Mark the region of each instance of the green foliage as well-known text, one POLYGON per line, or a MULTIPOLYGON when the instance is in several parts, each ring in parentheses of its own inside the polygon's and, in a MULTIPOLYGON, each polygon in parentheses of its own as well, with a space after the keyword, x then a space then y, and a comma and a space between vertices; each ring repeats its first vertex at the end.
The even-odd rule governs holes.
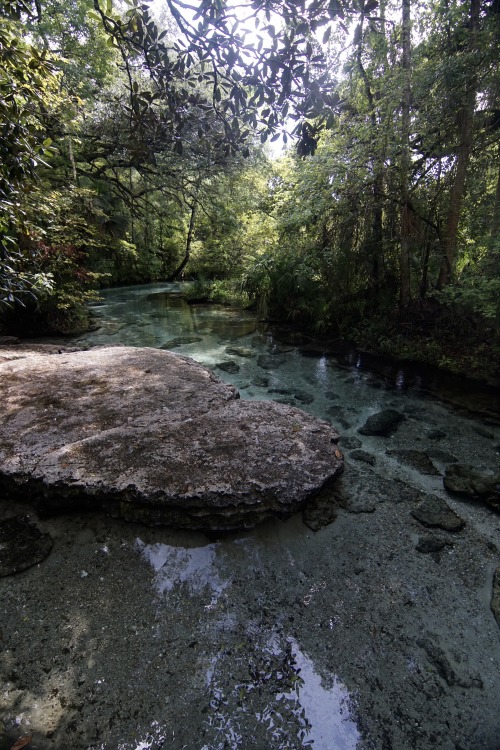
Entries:
POLYGON ((213 0, 204 0, 194 21, 183 17, 179 0, 169 0, 170 26, 163 31, 141 0, 127 0, 120 13, 100 0, 41 0, 35 5, 5 0, 0 11, 0 305, 11 304, 28 329, 69 331, 86 325, 85 305, 96 286, 167 279, 177 271, 198 279, 191 293, 224 303, 254 304, 261 314, 329 334, 341 334, 398 356, 419 357, 449 366, 463 342, 484 362, 499 338, 499 251, 497 243, 499 206, 498 21, 494 4, 483 4, 473 20, 470 5, 456 0, 411 6, 419 37, 409 61, 397 5, 320 1, 305 6, 289 0, 247 2, 249 19, 235 19, 233 6, 213 0), (259 144, 290 130, 298 136, 298 152, 270 165, 259 144), (263 40, 247 45, 244 34, 248 20, 263 40), (443 257, 451 264, 443 277, 443 257))
POLYGON ((332 308, 327 292, 320 278, 314 274, 314 269, 301 257, 292 253, 282 253, 258 257, 246 270, 243 276, 243 288, 261 314, 274 318, 288 320, 302 326, 309 326, 318 332, 327 330, 331 325, 332 308))
POLYGON ((148 6, 136 0, 129 0, 124 15, 113 13, 111 5, 97 2, 95 18, 100 18, 114 45, 121 50, 128 71, 130 100, 129 113, 139 127, 158 101, 168 106, 170 132, 175 134, 174 150, 179 155, 183 154, 185 132, 194 121, 202 136, 210 131, 212 140, 228 155, 239 150, 248 154, 248 142, 257 130, 263 143, 274 134, 287 117, 299 121, 296 130, 302 155, 312 153, 316 146, 316 136, 322 126, 330 120, 332 107, 338 102, 324 62, 324 54, 312 35, 324 27, 329 37, 332 22, 344 16, 343 4, 320 0, 309 7, 299 6, 292 0, 281 0, 273 5, 272 12, 279 15, 284 22, 282 26, 272 22, 271 9, 266 0, 245 3, 237 18, 233 7, 217 0, 208 0, 200 4, 192 22, 183 14, 183 3, 170 0, 168 6, 182 35, 180 40, 170 38, 166 31, 160 32, 148 6), (137 59, 149 74, 152 87, 143 87, 133 74, 137 59), (265 21, 258 44, 245 43, 246 34, 258 30, 263 17, 265 21))
POLYGON ((64 90, 74 107, 79 108, 87 101, 95 99, 106 85, 112 82, 115 72, 114 65, 117 61, 117 52, 107 43, 108 39, 100 22, 92 17, 93 0, 44 0, 38 3, 36 15, 26 19, 30 34, 40 47, 49 48, 57 57, 60 85, 64 90))
POLYGON ((191 284, 186 296, 187 300, 191 302, 208 302, 237 307, 245 308, 250 306, 250 300, 248 296, 242 288, 240 282, 236 279, 231 279, 207 280, 202 278, 198 278, 191 284))
POLYGON ((103 275, 89 269, 90 258, 99 254, 107 256, 134 252, 122 241, 103 232, 103 220, 105 216, 99 206, 98 197, 93 191, 75 188, 65 191, 48 191, 44 185, 31 192, 25 207, 23 246, 25 247, 23 265, 31 275, 50 279, 50 286, 36 289, 39 294, 15 303, 12 311, 5 314, 4 321, 13 330, 34 334, 57 332, 65 334, 83 330, 89 322, 86 304, 96 298, 94 289, 103 279, 103 275))
POLYGON ((47 115, 56 96, 56 78, 46 50, 41 51, 23 39, 23 27, 16 17, 16 4, 8 2, 0 13, 0 305, 11 304, 18 296, 49 289, 50 279, 28 268, 30 257, 19 246, 18 238, 24 227, 23 199, 35 180, 38 167, 51 152, 51 139, 47 137, 47 115))

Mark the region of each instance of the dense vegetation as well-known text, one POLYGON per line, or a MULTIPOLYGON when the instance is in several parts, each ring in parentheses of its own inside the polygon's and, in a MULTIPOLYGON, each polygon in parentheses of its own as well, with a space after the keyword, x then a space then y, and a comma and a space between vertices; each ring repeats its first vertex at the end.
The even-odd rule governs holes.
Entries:
POLYGON ((0 11, 0 313, 4 333, 74 332, 88 326, 86 304, 101 286, 183 278, 195 279, 192 296, 256 306, 261 315, 310 328, 317 334, 353 339, 363 346, 476 374, 494 375, 500 347, 500 99, 499 44, 500 10, 498 0, 432 0, 424 5, 411 0, 252 0, 238 4, 203 0, 195 8, 179 0, 149 6, 136 0, 113 4, 108 0, 5 0, 0 11), (267 143, 285 144, 279 156, 267 143))

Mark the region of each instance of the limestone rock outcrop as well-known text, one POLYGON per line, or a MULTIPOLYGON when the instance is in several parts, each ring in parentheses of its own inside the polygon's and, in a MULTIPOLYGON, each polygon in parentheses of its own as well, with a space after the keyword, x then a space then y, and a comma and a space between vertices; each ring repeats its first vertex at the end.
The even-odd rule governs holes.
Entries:
POLYGON ((99 507, 128 520, 202 530, 225 530, 247 528, 272 516, 286 517, 301 508, 307 500, 332 482, 343 469, 343 456, 337 449, 338 433, 328 422, 319 420, 295 408, 273 402, 240 401, 238 391, 195 362, 170 352, 143 348, 115 347, 56 354, 15 354, 19 358, 0 361, 0 492, 25 499, 43 513, 99 507))

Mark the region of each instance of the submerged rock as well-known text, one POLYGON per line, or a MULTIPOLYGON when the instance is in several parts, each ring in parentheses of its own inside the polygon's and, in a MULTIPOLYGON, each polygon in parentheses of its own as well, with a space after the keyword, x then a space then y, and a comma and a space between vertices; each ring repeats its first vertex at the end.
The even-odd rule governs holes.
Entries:
POLYGON ((231 374, 235 374, 240 371, 240 367, 237 363, 230 361, 226 362, 222 362, 215 365, 217 368, 227 373, 231 374))
POLYGON ((441 463, 446 464, 456 463, 458 461, 457 457, 447 451, 439 449, 430 449, 426 452, 430 458, 441 463))
POLYGON ((307 503, 303 510, 302 515, 305 525, 313 531, 317 532, 334 522, 337 517, 338 509, 339 505, 334 494, 330 492, 321 492, 317 496, 307 503))
POLYGON ((367 463, 374 466, 376 462, 376 459, 374 455, 368 452, 361 449, 355 449, 350 452, 349 457, 353 459, 367 463))
POLYGON ((433 536, 425 536, 418 539, 416 547, 416 551, 426 554, 435 553, 439 552, 447 546, 453 546, 451 541, 439 537, 433 536))
POLYGON ((350 429, 351 424, 348 418, 346 410, 342 407, 337 405, 333 405, 326 409, 326 414, 331 416, 346 430, 350 429))
POLYGON ((348 436, 341 435, 340 440, 340 444, 342 449, 347 450, 351 450, 361 448, 363 442, 359 438, 348 436))
POLYGON ((466 496, 472 499, 481 500, 500 513, 500 472, 493 470, 476 469, 474 467, 457 463, 447 467, 443 482, 446 489, 451 492, 466 496))
POLYGON ((270 382, 269 378, 264 376, 256 376, 251 380, 251 384, 257 387, 267 388, 269 386, 269 382, 270 382))
POLYGON ((459 663, 457 664, 451 655, 437 644, 437 635, 428 633, 425 637, 417 641, 417 645, 421 648, 425 650, 427 657, 441 679, 445 681, 449 687, 457 686, 468 689, 470 688, 483 689, 483 682, 480 675, 464 673, 464 666, 459 663))
POLYGON ((358 432, 363 435, 371 435, 386 436, 397 429, 399 425, 404 418, 403 414, 394 409, 385 409, 369 417, 364 426, 359 429, 358 432))
POLYGON ((440 476, 440 472, 436 468, 430 459, 429 454, 423 451, 414 450, 392 449, 386 451, 386 455, 393 456, 402 462, 407 464, 421 473, 425 475, 434 476, 440 476))
POLYGON ((283 365, 285 362, 285 357, 275 354, 271 354, 267 355, 263 354, 258 356, 257 360, 257 364, 262 368, 266 370, 272 370, 279 366, 283 365))
POLYGON ((297 409, 269 401, 239 401, 237 389, 222 382, 213 373, 187 358, 155 349, 118 347, 55 355, 33 355, 0 364, 0 491, 27 498, 43 513, 99 507, 128 520, 186 528, 223 530, 247 528, 272 516, 285 517, 295 512, 343 471, 343 459, 336 447, 339 435, 332 426, 297 409))
POLYGON ((235 346, 229 346, 225 348, 226 354, 239 356, 245 358, 251 358, 255 356, 255 351, 251 349, 243 347, 235 346))
POLYGON ((439 441, 446 437, 446 433, 440 429, 432 429, 426 432, 426 437, 430 440, 432 440, 439 441))
POLYGON ((16 516, 0 522, 0 577, 14 574, 27 569, 39 563, 46 558, 52 548, 53 543, 49 534, 43 532, 26 516, 16 516))
POLYGON ((411 515, 422 524, 428 527, 437 527, 449 531, 458 531, 464 528, 465 522, 462 518, 451 509, 443 499, 437 496, 428 496, 416 509, 411 511, 411 515))
POLYGON ((304 391, 298 391, 294 393, 294 398, 302 404, 306 405, 310 404, 315 401, 314 400, 314 396, 311 394, 304 391))
POLYGON ((489 427, 485 425, 477 423, 479 424, 473 424, 472 428, 476 433, 486 438, 493 440, 495 436, 494 431, 489 427))
POLYGON ((329 400, 339 400, 341 395, 337 393, 329 390, 324 393, 325 397, 329 400))
POLYGON ((163 345, 161 347, 162 350, 170 350, 184 345, 188 345, 194 343, 198 343, 202 341, 202 337, 194 335, 191 336, 187 335, 177 337, 168 341, 163 345))

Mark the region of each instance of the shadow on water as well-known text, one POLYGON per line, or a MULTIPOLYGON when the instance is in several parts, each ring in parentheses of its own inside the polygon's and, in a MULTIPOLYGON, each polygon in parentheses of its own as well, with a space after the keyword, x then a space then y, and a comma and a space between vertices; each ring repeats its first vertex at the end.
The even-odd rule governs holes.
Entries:
POLYGON ((314 340, 299 332, 294 332, 278 327, 273 329, 273 335, 279 343, 295 343, 302 356, 313 358, 326 357, 336 366, 376 377, 367 379, 370 387, 382 387, 402 393, 411 392, 422 397, 431 396, 464 410, 491 417, 496 423, 500 423, 500 388, 496 385, 475 379, 470 379, 419 363, 397 361, 392 358, 358 350, 353 344, 314 340))

